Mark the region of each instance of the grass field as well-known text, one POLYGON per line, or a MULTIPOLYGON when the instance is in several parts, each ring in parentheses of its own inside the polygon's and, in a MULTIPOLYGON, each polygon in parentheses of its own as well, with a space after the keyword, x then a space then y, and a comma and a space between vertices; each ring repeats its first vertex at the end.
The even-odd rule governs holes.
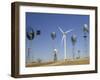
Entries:
POLYGON ((56 66, 69 65, 78 65, 85 64, 89 64, 89 58, 81 58, 81 59, 67 60, 66 61, 62 60, 54 62, 55 61, 43 62, 38 63, 40 62, 35 62, 28 64, 26 64, 26 67, 34 67, 47 66, 56 66))

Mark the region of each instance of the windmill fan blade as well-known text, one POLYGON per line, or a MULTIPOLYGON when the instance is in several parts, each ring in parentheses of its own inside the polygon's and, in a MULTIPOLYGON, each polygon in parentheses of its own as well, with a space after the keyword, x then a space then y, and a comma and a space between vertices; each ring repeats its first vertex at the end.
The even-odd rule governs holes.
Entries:
POLYGON ((63 30, 59 27, 58 27, 61 32, 64 33, 63 30))
POLYGON ((74 30, 71 29, 65 32, 66 34, 74 30))

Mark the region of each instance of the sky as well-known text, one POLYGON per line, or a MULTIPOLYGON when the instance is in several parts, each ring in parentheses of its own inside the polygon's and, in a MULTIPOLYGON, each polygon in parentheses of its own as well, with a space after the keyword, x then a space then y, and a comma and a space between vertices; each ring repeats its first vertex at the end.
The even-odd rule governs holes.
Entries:
POLYGON ((37 36, 35 36, 33 40, 28 40, 27 35, 26 38, 26 61, 35 60, 35 61, 39 59, 43 60, 41 61, 46 61, 53 60, 53 50, 55 47, 58 51, 57 55, 58 59, 59 60, 63 60, 64 58, 64 46, 63 44, 65 43, 61 43, 62 35, 62 34, 58 28, 58 27, 62 28, 63 31, 66 31, 71 29, 74 30, 66 35, 67 36, 66 40, 67 40, 66 46, 67 44, 67 58, 72 58, 73 53, 72 52, 73 44, 72 46, 71 37, 74 33, 75 35, 76 33, 77 39, 75 46, 75 55, 78 56, 78 50, 80 50, 80 55, 81 57, 88 56, 89 54, 89 33, 87 34, 88 38, 87 37, 87 41, 88 42, 84 41, 83 34, 84 36, 83 28, 84 24, 87 24, 89 27, 89 15, 84 15, 68 14, 60 14, 56 13, 58 14, 44 13, 40 13, 26 12, 26 33, 30 27, 36 32, 38 30, 42 31, 41 32, 41 34, 37 36), (56 37, 55 40, 52 40, 51 35, 52 32, 55 32, 56 33, 56 37), (31 48, 30 55, 29 57, 28 55, 28 48, 31 48), (85 52, 86 51, 88 52, 85 52))

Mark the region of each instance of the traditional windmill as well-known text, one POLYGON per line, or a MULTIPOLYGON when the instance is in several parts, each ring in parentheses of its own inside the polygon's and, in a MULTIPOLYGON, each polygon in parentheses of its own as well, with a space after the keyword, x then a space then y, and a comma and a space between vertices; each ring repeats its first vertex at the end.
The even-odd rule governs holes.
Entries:
POLYGON ((57 61, 57 49, 55 47, 55 43, 54 42, 56 41, 54 41, 56 37, 56 33, 54 32, 52 32, 51 35, 51 37, 53 41, 53 56, 54 60, 53 58, 54 62, 57 61))
POLYGON ((76 35, 74 33, 71 37, 72 44, 73 46, 72 50, 73 56, 73 61, 75 58, 75 46, 77 39, 76 35))
POLYGON ((27 39, 29 40, 30 44, 28 45, 30 45, 28 49, 28 56, 30 63, 31 61, 31 56, 32 50, 31 49, 32 45, 32 41, 38 34, 39 36, 41 32, 39 31, 41 30, 38 30, 35 32, 32 27, 29 27, 26 32, 27 39))
POLYGON ((84 50, 85 48, 84 52, 86 55, 87 51, 87 41, 89 30, 88 26, 89 25, 85 24, 84 23, 83 30, 84 36, 83 34, 84 42, 84 50))
POLYGON ((56 49, 54 49, 54 62, 56 62, 58 58, 57 57, 58 50, 56 49))
POLYGON ((30 44, 29 48, 28 49, 28 54, 29 62, 31 62, 31 55, 32 51, 31 48, 32 40, 33 40, 35 36, 35 32, 34 32, 33 28, 30 27, 27 31, 26 35, 28 40, 29 40, 30 44))

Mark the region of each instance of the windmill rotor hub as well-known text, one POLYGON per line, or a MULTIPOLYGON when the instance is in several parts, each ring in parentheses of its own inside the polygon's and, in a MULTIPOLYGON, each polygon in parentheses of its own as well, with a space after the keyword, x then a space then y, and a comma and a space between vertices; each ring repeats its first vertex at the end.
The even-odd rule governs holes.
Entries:
POLYGON ((66 35, 68 33, 65 32, 62 34, 66 35))

